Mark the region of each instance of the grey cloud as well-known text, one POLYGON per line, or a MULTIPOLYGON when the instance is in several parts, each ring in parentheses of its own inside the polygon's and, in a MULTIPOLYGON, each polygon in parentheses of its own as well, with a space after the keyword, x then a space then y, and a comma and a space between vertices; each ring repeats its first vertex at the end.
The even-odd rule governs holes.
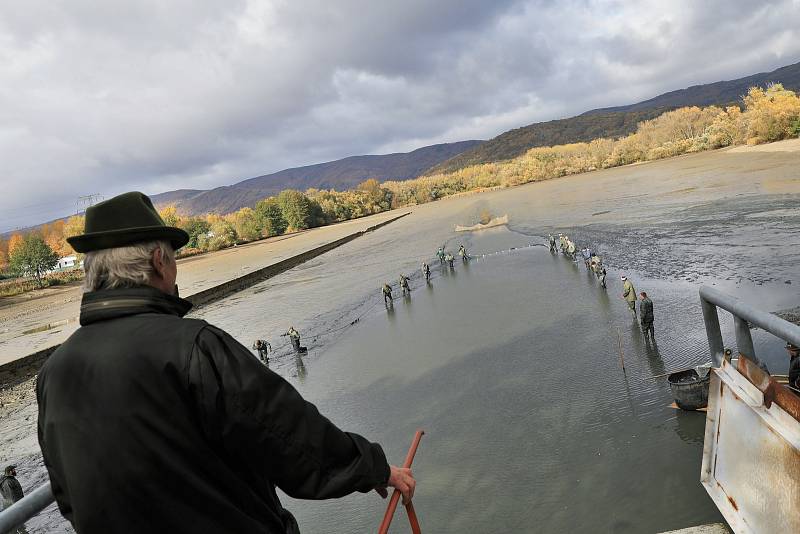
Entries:
POLYGON ((209 188, 284 168, 359 154, 411 149, 421 144, 493 136, 511 127, 572 115, 596 107, 629 103, 687 85, 741 76, 798 61, 798 9, 790 0, 766 3, 732 2, 497 1, 459 0, 388 2, 360 1, 76 2, 34 2, 0 9, 0 127, 0 160, 4 162, 2 183, 11 194, 0 197, 0 231, 69 213, 76 195, 98 192, 108 195, 135 188, 152 193, 178 188, 209 188))

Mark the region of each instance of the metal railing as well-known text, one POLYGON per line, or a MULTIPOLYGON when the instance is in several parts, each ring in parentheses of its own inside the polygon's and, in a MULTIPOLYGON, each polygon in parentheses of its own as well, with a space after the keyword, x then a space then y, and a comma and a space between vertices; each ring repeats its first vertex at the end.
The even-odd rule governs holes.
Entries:
POLYGON ((750 324, 757 326, 770 333, 797 346, 800 346, 800 327, 789 322, 775 315, 757 309, 734 297, 712 288, 704 286, 700 290, 700 298, 707 336, 712 360, 717 366, 721 365, 724 349, 717 308, 721 308, 731 313, 734 317, 734 325, 737 347, 739 352, 763 368, 763 364, 758 358, 755 351, 750 330, 750 324))
POLYGON ((24 497, 1 512, 0 513, 0 533, 5 533, 11 531, 22 525, 28 520, 42 511, 55 501, 50 482, 48 481, 37 488, 24 497))
POLYGON ((797 460, 800 449, 800 397, 782 382, 767 372, 756 356, 750 331, 751 325, 800 347, 800 327, 770 313, 758 310, 736 298, 705 286, 699 290, 711 357, 717 365, 710 378, 700 481, 732 530, 738 534, 764 532, 800 532, 800 522, 796 510, 800 488, 800 470, 797 460), (719 307, 733 314, 735 335, 739 354, 736 364, 732 364, 729 350, 724 356, 718 313, 719 307))

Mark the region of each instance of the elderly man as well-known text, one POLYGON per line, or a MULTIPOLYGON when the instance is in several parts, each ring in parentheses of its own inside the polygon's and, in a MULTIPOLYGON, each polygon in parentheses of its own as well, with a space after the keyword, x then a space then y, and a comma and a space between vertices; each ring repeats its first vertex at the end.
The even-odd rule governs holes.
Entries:
POLYGON ((249 350, 223 331, 201 320, 183 318, 192 305, 177 296, 175 251, 189 240, 184 230, 165 226, 148 197, 140 193, 126 193, 87 209, 85 234, 68 239, 75 250, 86 254, 84 264, 86 274, 79 329, 45 362, 37 381, 39 442, 59 509, 79 533, 186 532, 300 532, 294 517, 281 506, 275 487, 296 498, 323 499, 376 490, 385 497, 387 485, 400 489, 406 501, 412 497, 415 485, 410 470, 389 466, 380 445, 339 429, 300 396, 293 387, 250 355, 249 350))

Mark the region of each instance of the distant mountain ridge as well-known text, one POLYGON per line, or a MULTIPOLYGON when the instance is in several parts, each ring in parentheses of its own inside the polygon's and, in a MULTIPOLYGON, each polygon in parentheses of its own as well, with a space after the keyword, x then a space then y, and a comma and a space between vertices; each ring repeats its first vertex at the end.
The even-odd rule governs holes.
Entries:
POLYGON ((782 83, 786 89, 800 90, 800 62, 768 72, 760 73, 738 79, 691 86, 687 88, 668 92, 635 104, 597 109, 586 112, 581 115, 587 115, 612 112, 625 112, 656 108, 674 108, 688 106, 706 106, 738 103, 751 87, 756 86, 763 87, 772 83, 782 83))
POLYGON ((738 79, 693 86, 665 93, 644 101, 629 105, 595 109, 574 117, 533 124, 505 132, 490 140, 460 154, 429 169, 425 174, 429 175, 454 171, 472 165, 510 159, 518 156, 535 147, 582 142, 586 142, 599 137, 620 137, 632 133, 639 122, 652 118, 672 109, 688 106, 726 105, 738 103, 751 86, 765 86, 770 83, 782 83, 787 89, 800 90, 800 62, 770 72, 760 73, 738 79))
POLYGON ((207 213, 229 213, 246 206, 253 206, 257 201, 289 188, 303 191, 309 188, 343 190, 352 189, 366 179, 375 178, 380 181, 405 180, 417 177, 433 166, 483 142, 478 139, 458 142, 426 146, 407 153, 352 156, 335 161, 288 169, 248 179, 229 186, 224 186, 209 190, 179 190, 153 195, 152 200, 158 206, 174 204, 181 212, 192 215, 207 213))

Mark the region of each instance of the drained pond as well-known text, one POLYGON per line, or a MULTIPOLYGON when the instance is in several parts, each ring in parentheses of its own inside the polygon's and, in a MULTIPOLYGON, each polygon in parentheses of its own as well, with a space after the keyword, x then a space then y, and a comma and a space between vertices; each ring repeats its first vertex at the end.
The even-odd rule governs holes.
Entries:
MULTIPOLYGON (((542 247, 543 239, 520 224, 462 235, 440 220, 411 216, 304 266, 201 310, 200 315, 246 341, 266 336, 277 350, 269 364, 341 427, 382 443, 391 463, 401 464, 416 428, 426 430, 413 467, 419 482, 414 504, 425 532, 655 532, 722 520, 699 482, 705 414, 675 410, 667 379, 652 377, 709 361, 695 283, 660 279, 635 271, 626 271, 638 291, 647 291, 655 302, 655 344, 646 341, 621 296, 620 271, 610 267, 606 291, 583 265, 542 247), (474 258, 467 264, 456 257, 454 270, 440 264, 433 253, 442 244, 454 253, 462 242, 474 258), (309 353, 296 357, 279 335, 292 325, 299 329, 309 353), (399 273, 412 274, 410 298, 399 297, 399 273), (387 308, 379 291, 385 281, 393 285, 395 304, 387 308), (423 260, 431 263, 433 278, 427 285, 418 268, 423 260)), ((324 503, 282 499, 306 532, 368 532, 376 529, 386 504, 377 495, 358 495, 324 503)), ((787 372, 780 342, 755 332, 755 340, 774 372, 787 372)), ((395 519, 399 532, 408 528, 401 509, 395 519)), ((776 295, 774 306, 787 296, 776 295)))

